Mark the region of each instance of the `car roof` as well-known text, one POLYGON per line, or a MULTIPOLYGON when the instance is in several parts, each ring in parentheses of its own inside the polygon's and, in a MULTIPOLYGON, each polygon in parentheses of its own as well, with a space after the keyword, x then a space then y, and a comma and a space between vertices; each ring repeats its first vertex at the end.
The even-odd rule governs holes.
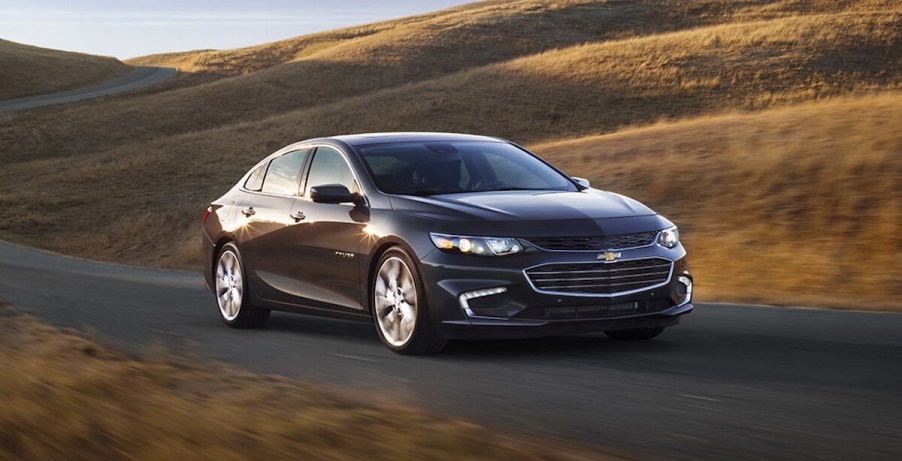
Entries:
POLYGON ((471 141, 496 142, 507 142, 501 139, 492 137, 478 135, 451 133, 425 132, 389 132, 385 133, 370 133, 335 136, 328 139, 334 139, 348 144, 352 146, 359 146, 371 144, 376 144, 406 142, 448 142, 471 141))

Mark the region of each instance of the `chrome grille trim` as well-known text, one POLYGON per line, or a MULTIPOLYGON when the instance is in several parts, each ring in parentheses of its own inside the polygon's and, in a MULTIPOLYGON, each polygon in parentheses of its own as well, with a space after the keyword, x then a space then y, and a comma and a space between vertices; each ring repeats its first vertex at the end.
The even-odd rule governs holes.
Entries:
MULTIPOLYGON (((606 264, 595 261, 581 262, 563 262, 545 263, 529 267, 522 271, 525 279, 532 289, 539 293, 566 296, 607 298, 628 295, 661 287, 670 283, 673 273, 674 261, 659 257, 624 259, 616 262, 622 262, 648 260, 659 260, 665 263, 634 268, 602 268, 586 270, 566 271, 540 271, 530 272, 531 270, 545 266, 570 265, 593 265, 606 264), (560 291, 552 289, 541 289, 535 283, 543 284, 549 282, 540 275, 561 274, 576 274, 620 272, 630 270, 647 270, 642 274, 633 275, 647 277, 656 275, 665 276, 666 267, 666 277, 663 282, 633 288, 623 289, 619 291, 603 292, 560 291), (534 280, 531 275, 538 277, 534 280)), ((615 286, 624 288, 630 285, 636 285, 646 282, 633 282, 598 284, 579 284, 580 281, 590 282, 598 279, 609 280, 613 278, 625 278, 631 275, 624 276, 593 277, 578 276, 570 278, 554 279, 563 282, 576 282, 578 285, 566 285, 554 287, 561 289, 608 287, 613 290, 615 286)), ((617 263, 607 263, 613 265, 617 263)))

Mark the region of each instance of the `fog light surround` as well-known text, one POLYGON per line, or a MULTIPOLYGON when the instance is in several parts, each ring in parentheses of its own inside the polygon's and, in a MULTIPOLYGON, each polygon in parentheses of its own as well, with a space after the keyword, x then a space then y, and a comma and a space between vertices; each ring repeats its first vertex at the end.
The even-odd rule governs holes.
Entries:
POLYGON ((678 277, 677 281, 681 284, 685 286, 685 291, 684 300, 679 304, 682 305, 686 304, 691 301, 693 288, 693 282, 691 278, 687 276, 683 275, 678 277))
POLYGON ((469 306, 468 300, 505 293, 509 290, 505 287, 495 287, 493 288, 489 288, 476 290, 465 292, 459 295, 459 301, 462 308, 469 317, 480 317, 474 313, 469 306))

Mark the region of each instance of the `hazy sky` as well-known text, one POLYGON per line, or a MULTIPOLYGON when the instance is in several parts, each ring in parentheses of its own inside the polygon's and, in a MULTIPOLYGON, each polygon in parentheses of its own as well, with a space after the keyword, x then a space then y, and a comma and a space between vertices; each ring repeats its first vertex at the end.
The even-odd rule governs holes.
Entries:
POLYGON ((229 0, 169 0, 147 1, 123 0, 0 0, 0 38, 43 47, 115 56, 122 59, 160 52, 215 48, 224 49, 253 45, 313 32, 433 11, 466 2, 462 0, 272 0, 249 1, 229 0))

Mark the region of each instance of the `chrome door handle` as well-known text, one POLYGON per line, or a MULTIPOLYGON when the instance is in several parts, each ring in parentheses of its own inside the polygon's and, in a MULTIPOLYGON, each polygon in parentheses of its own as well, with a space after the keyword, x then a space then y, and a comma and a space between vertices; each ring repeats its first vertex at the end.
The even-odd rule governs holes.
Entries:
POLYGON ((249 208, 241 210, 241 213, 248 217, 253 215, 256 213, 253 207, 249 207, 249 208))
POLYGON ((303 212, 299 211, 298 211, 291 213, 289 216, 297 222, 298 222, 305 219, 306 217, 303 212))

